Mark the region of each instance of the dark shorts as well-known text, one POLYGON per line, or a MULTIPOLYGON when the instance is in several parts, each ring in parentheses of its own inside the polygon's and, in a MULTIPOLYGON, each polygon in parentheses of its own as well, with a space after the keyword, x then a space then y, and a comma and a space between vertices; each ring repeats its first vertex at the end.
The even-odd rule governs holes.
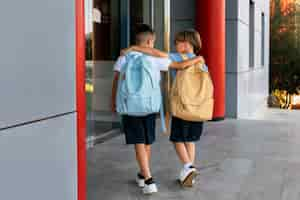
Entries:
POLYGON ((195 142, 200 140, 200 136, 202 135, 203 127, 203 122, 197 122, 185 121, 185 120, 174 117, 172 117, 171 130, 170 141, 175 142, 195 142))
POLYGON ((138 117, 137 116, 133 116, 123 115, 122 118, 122 122, 123 128, 125 135, 126 144, 145 144, 149 145, 153 143, 155 140, 155 130, 156 114, 150 114, 150 115, 138 117))

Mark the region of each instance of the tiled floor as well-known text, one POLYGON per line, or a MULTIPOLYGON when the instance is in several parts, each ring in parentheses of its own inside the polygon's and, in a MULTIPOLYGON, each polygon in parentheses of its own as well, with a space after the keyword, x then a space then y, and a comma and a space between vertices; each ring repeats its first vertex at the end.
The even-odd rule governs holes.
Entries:
POLYGON ((88 200, 137 200, 141 199, 162 200, 248 200, 300 200, 300 112, 283 112, 273 111, 259 120, 228 120, 216 123, 207 123, 203 137, 197 147, 197 163, 201 173, 194 188, 186 189, 181 188, 176 181, 180 166, 172 145, 168 141, 168 137, 157 132, 158 140, 153 147, 152 172, 158 183, 159 193, 151 196, 144 196, 141 191, 135 184, 134 180, 137 170, 133 148, 125 145, 123 136, 117 137, 97 146, 88 152, 88 200))

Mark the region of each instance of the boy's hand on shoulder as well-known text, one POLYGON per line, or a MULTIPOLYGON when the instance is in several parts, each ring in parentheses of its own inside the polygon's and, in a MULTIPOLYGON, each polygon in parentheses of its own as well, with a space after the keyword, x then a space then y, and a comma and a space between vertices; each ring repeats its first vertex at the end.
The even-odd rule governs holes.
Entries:
POLYGON ((123 56, 124 56, 130 52, 135 50, 135 46, 131 46, 127 48, 121 50, 120 55, 123 56))
POLYGON ((199 63, 204 64, 205 64, 205 60, 203 56, 197 56, 197 58, 199 61, 199 63))
POLYGON ((205 60, 203 56, 199 56, 201 57, 201 63, 204 64, 205 64, 205 60))
POLYGON ((120 56, 124 56, 128 53, 130 52, 130 47, 128 48, 122 49, 120 52, 120 56))

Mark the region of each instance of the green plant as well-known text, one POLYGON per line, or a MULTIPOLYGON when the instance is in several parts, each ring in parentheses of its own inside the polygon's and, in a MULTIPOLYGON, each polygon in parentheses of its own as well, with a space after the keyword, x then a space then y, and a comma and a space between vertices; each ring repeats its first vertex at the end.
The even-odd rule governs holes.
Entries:
POLYGON ((298 93, 300 84, 300 28, 300 18, 297 16, 300 16, 300 5, 299 7, 294 3, 290 3, 284 11, 280 6, 280 0, 272 0, 271 3, 271 35, 271 53, 270 62, 271 66, 270 75, 270 90, 273 91, 277 89, 287 91, 287 97, 291 96, 290 95, 298 93))

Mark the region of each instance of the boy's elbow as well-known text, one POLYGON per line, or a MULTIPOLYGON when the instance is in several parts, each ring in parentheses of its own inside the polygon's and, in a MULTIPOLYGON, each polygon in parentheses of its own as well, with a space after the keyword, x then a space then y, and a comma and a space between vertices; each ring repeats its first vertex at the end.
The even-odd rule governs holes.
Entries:
POLYGON ((169 55, 164 53, 163 52, 160 56, 164 58, 169 58, 169 55))
POLYGON ((171 63, 170 67, 176 69, 181 69, 185 66, 184 65, 183 63, 176 62, 172 62, 174 63, 171 63))

